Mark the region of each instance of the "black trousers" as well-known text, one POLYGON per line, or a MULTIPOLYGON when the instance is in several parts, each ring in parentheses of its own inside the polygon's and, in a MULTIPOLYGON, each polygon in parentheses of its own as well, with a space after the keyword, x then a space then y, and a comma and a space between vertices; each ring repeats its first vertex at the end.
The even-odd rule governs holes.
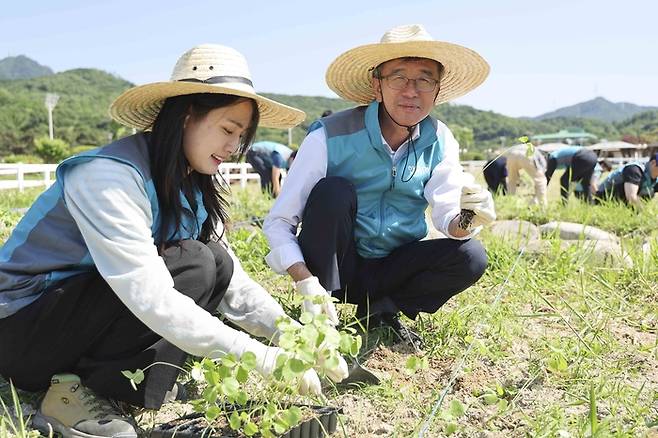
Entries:
POLYGON ((413 319, 421 312, 434 313, 453 296, 474 284, 483 274, 487 265, 487 257, 483 247, 477 240, 460 241, 449 239, 441 239, 413 242, 399 247, 386 257, 374 259, 363 258, 356 251, 354 234, 357 200, 354 187, 348 180, 338 177, 328 177, 319 181, 310 193, 303 216, 302 227, 298 240, 307 266, 325 288, 342 301, 363 307, 384 297, 389 297, 406 316, 413 319))
POLYGON ((577 152, 573 155, 571 165, 565 171, 560 180, 561 194, 562 199, 567 199, 569 195, 569 188, 570 182, 580 182, 583 188, 582 198, 590 203, 592 198, 590 183, 597 161, 597 155, 593 150, 583 149, 577 152))
POLYGON ((245 159, 254 169, 260 175, 260 182, 262 191, 265 192, 272 193, 273 188, 272 181, 272 170, 273 164, 272 159, 269 153, 262 151, 255 151, 250 149, 247 153, 245 159))
POLYGON ((492 161, 491 160, 486 163, 483 173, 486 182, 489 189, 492 193, 496 193, 500 191, 501 194, 507 194, 507 170, 506 166, 507 162, 507 157, 502 156, 492 161))
MULTIPOLYGON (((72 277, 48 290, 34 302, 9 317, 0 320, 0 373, 21 389, 36 391, 48 389, 52 374, 73 373, 79 375, 83 384, 103 396, 151 409, 160 408, 166 391, 172 388, 179 373, 177 368, 167 365, 155 365, 146 371, 144 380, 135 391, 120 371, 142 369, 158 361, 182 367, 187 358, 187 354, 152 331, 132 314, 96 271, 72 277)), ((201 307, 213 313, 225 293, 233 273, 233 263, 227 251, 218 243, 212 242, 207 245, 197 241, 187 240, 165 249, 162 256, 173 277, 175 288, 192 299, 201 307)))

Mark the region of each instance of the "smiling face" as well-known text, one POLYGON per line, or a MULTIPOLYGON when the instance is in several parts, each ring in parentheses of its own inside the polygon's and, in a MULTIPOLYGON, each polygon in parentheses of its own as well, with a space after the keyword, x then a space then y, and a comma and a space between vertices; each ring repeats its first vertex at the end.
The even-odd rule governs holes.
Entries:
POLYGON ((183 151, 191 169, 201 174, 211 175, 216 173, 219 165, 225 161, 237 151, 242 141, 242 137, 247 131, 252 120, 253 103, 246 99, 240 101, 236 104, 211 110, 204 116, 196 116, 188 114, 185 119, 183 138, 183 151))
POLYGON ((439 91, 440 83, 433 90, 424 92, 418 90, 418 80, 440 81, 438 62, 433 60, 421 58, 414 59, 398 58, 381 64, 378 68, 380 78, 373 78, 373 89, 378 102, 384 102, 386 108, 391 117, 398 123, 405 126, 412 126, 418 123, 428 115, 434 106, 434 101, 439 91), (387 82, 398 76, 413 80, 408 81, 407 86, 400 90, 391 88, 387 82))

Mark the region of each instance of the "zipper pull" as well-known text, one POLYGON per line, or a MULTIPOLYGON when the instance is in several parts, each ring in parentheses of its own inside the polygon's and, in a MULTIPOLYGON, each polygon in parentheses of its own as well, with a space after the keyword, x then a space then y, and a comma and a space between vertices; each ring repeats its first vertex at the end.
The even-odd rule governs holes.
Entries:
POLYGON ((392 168, 392 177, 391 182, 390 189, 393 189, 395 185, 396 173, 397 173, 396 168, 394 165, 392 168))

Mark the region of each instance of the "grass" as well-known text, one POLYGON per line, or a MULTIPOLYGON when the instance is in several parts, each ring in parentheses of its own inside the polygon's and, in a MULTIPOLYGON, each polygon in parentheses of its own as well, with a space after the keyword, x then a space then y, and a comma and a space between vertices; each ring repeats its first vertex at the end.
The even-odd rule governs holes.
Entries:
MULTIPOLYGON (((527 190, 518 197, 499 197, 496 201, 499 218, 520 218, 539 224, 555 220, 578 222, 596 226, 620 235, 634 266, 599 265, 587 257, 585 248, 560 249, 557 241, 542 255, 521 254, 524 243, 498 237, 485 230, 481 235, 491 262, 481 282, 452 299, 434 315, 423 314, 414 324, 428 345, 424 354, 429 366, 410 375, 404 365, 414 352, 401 345, 367 343, 375 349, 363 358, 364 363, 382 377, 381 385, 328 390, 329 404, 345 407, 348 436, 417 436, 423 431, 425 437, 449 436, 468 437, 647 437, 658 428, 658 245, 656 239, 658 204, 655 200, 638 211, 619 205, 586 206, 573 199, 564 206, 554 200, 547 210, 529 206, 527 190), (648 255, 638 248, 645 238, 653 242, 648 255)), ((246 190, 234 189, 233 222, 227 233, 246 270, 277 297, 294 316, 298 309, 290 309, 291 281, 270 271, 263 259, 269 248, 260 229, 252 225, 253 217, 263 217, 273 201, 261 195, 257 187, 249 186, 246 190)), ((10 229, 20 216, 6 214, 8 207, 26 207, 38 191, 21 195, 14 192, 0 192, 2 223, 10 229)), ((347 324, 354 310, 351 305, 338 305, 342 317, 347 324)), ((13 403, 6 384, 0 391, 4 402, 13 403)), ((551 198, 555 199, 556 184, 552 184, 551 198)))

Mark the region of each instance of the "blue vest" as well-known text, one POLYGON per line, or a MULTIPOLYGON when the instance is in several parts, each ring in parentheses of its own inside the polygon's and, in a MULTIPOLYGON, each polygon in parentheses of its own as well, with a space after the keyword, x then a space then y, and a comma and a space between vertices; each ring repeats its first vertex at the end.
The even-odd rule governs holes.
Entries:
POLYGON ((324 126, 327 138, 327 176, 339 176, 351 181, 356 189, 357 201, 357 211, 355 229, 356 249, 363 258, 383 258, 402 245, 422 239, 428 232, 424 214, 428 204, 424 196, 424 189, 433 169, 443 158, 443 138, 437 138, 437 121, 428 116, 420 124, 420 137, 414 140, 417 158, 415 163, 413 150, 409 150, 409 159, 406 170, 404 156, 394 163, 387 147, 383 142, 378 116, 379 104, 375 101, 369 105, 346 110, 318 120, 310 127, 310 131, 324 126))
MULTIPOLYGON (((0 251, 0 319, 9 316, 37 299, 48 286, 72 276, 94 270, 95 266, 80 232, 66 206, 63 193, 64 175, 71 168, 77 164, 99 158, 113 159, 133 167, 141 175, 150 202, 153 221, 151 229, 155 244, 159 245, 165 241, 160 229, 159 205, 154 185, 151 178, 146 134, 137 134, 63 161, 56 170, 57 180, 50 188, 40 195, 19 223, 0 251)), ((174 233, 168 233, 168 240, 196 239, 207 216, 201 192, 194 193, 197 206, 196 216, 182 214, 181 227, 174 233)), ((190 204, 181 192, 181 205, 191 212, 190 204)))
POLYGON ((550 158, 556 159, 557 163, 557 168, 562 169, 570 166, 574 155, 579 151, 582 150, 582 147, 574 146, 568 146, 559 149, 553 152, 549 155, 549 159, 550 158))
POLYGON ((609 174, 600 185, 597 193, 602 194, 609 195, 613 194, 616 186, 623 183, 623 170, 628 166, 636 166, 643 169, 643 177, 638 190, 638 195, 642 197, 653 197, 655 192, 654 189, 654 185, 658 183, 658 179, 652 179, 650 174, 649 163, 644 164, 640 162, 630 162, 616 169, 609 174))

